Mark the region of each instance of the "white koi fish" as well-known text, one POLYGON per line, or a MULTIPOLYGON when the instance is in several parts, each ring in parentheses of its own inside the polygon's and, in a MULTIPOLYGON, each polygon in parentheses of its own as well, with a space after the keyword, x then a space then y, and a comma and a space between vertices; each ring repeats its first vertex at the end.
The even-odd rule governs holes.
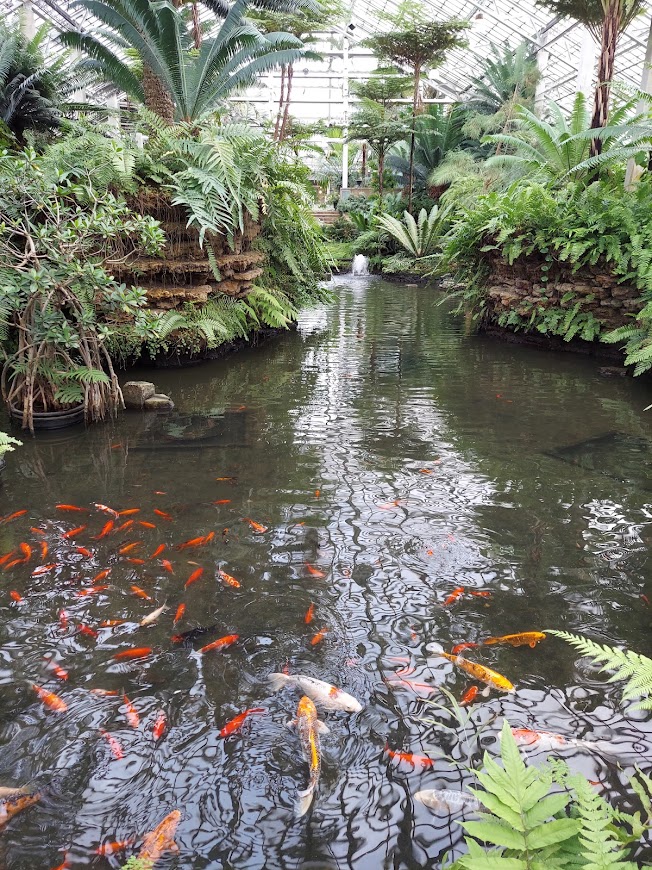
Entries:
POLYGON ((272 673, 268 677, 272 691, 277 691, 286 686, 292 686, 299 689, 316 703, 326 710, 341 710, 352 713, 356 713, 362 711, 362 704, 349 694, 338 688, 318 679, 302 675, 288 675, 280 673, 272 673))
POLYGON ((425 790, 415 793, 414 798, 428 807, 435 810, 451 813, 459 811, 464 811, 470 813, 476 813, 480 811, 480 802, 473 796, 460 791, 448 790, 433 790, 425 790))

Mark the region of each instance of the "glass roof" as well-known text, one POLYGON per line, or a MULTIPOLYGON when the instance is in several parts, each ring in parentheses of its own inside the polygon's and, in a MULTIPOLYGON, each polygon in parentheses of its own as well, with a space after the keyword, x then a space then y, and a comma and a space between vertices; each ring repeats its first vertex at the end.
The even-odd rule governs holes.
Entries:
MULTIPOLYGON (((452 101, 460 99, 490 52, 490 45, 514 47, 527 39, 538 52, 543 74, 540 89, 541 96, 568 104, 580 86, 589 87, 595 74, 597 46, 584 29, 571 20, 553 17, 549 11, 536 6, 533 0, 446 0, 446 4, 426 0, 434 19, 457 18, 469 20, 468 48, 451 51, 445 63, 431 74, 430 80, 441 100, 452 101), (586 70, 583 77, 577 78, 580 65, 586 70)), ((301 62, 295 66, 292 114, 303 120, 324 120, 340 124, 345 117, 343 33, 347 33, 349 78, 365 78, 375 67, 375 60, 360 44, 368 35, 388 27, 378 16, 397 7, 397 0, 350 0, 350 21, 338 33, 324 34, 320 47, 322 60, 301 62)), ((91 32, 97 27, 91 15, 67 0, 30 0, 36 26, 47 20, 53 27, 44 50, 57 53, 62 50, 56 39, 56 31, 73 26, 91 32)), ((619 42, 615 79, 636 86, 640 84, 650 23, 649 12, 634 20, 619 42)), ((250 113, 260 116, 271 114, 278 95, 280 74, 276 72, 262 77, 257 85, 235 99, 241 105, 250 102, 250 113)), ((26 0, 0 0, 0 8, 5 18, 17 13, 26 0)))

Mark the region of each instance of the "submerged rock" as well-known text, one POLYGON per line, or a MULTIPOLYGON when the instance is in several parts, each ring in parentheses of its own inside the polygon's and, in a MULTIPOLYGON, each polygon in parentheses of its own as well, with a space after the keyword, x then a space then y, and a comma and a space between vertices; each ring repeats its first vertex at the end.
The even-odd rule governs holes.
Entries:
POLYGON ((155 394, 144 401, 144 409, 147 411, 162 411, 160 410, 169 411, 174 410, 175 405, 171 398, 164 394, 155 394))
POLYGON ((151 382, 139 381, 131 381, 123 384, 122 391, 126 408, 133 409, 142 409, 146 401, 155 395, 156 391, 155 385, 151 382))

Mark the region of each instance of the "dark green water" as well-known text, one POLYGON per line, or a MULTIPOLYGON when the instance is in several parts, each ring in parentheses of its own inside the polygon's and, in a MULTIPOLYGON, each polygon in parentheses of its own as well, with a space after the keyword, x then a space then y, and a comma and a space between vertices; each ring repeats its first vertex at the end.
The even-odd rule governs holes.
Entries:
POLYGON ((461 837, 456 820, 433 812, 411 798, 420 788, 462 788, 471 781, 462 764, 479 759, 476 730, 483 726, 480 745, 493 753, 503 715, 514 725, 619 743, 626 772, 599 756, 566 752, 573 766, 603 784, 602 794, 632 809, 623 783, 634 759, 646 766, 652 743, 651 718, 620 706, 619 689, 552 637, 534 649, 493 646, 468 656, 501 672, 517 685, 517 693, 477 699, 466 737, 441 730, 436 720, 455 725, 427 702, 446 703, 438 684, 459 698, 471 683, 463 673, 425 648, 528 630, 560 627, 651 654, 652 579, 648 558, 652 511, 649 382, 601 378, 596 361, 466 337, 430 291, 367 279, 342 279, 333 305, 304 313, 297 331, 229 359, 181 371, 136 371, 173 396, 178 410, 169 417, 125 413, 115 424, 36 439, 10 456, 0 495, 3 515, 25 508, 28 514, 0 527, 2 554, 26 541, 36 550, 29 563, 0 571, 0 786, 36 780, 42 787, 42 802, 11 821, 0 835, 0 866, 9 870, 56 868, 68 848, 70 868, 116 868, 139 849, 140 838, 174 808, 181 810, 177 856, 167 852, 156 868, 356 868, 434 868, 461 837), (308 779, 296 735, 285 727, 301 696, 295 691, 269 692, 266 676, 285 667, 341 686, 365 704, 361 714, 328 713, 321 785, 312 814, 296 821, 293 803, 308 779), (131 528, 94 540, 109 517, 91 507, 95 501, 119 510, 139 508, 131 528), (385 747, 456 759, 422 770, 388 759, 385 747), (239 712, 255 706, 267 709, 226 740, 218 730, 239 712), (69 707, 62 715, 43 707, 26 680, 58 693, 69 707), (138 729, 128 725, 121 698, 96 696, 90 688, 125 691, 141 717, 138 729), (53 572, 34 578, 40 540, 30 527, 44 529, 53 572), (108 859, 92 854, 102 842, 131 839, 135 846, 108 859), (241 637, 231 648, 199 655, 199 646, 231 632, 241 637), (184 647, 171 642, 172 633, 215 624, 211 631, 184 647), (76 594, 106 567, 108 589, 86 598, 76 594), (116 663, 113 654, 144 645, 154 651, 142 661, 116 663), (165 600, 171 607, 155 626, 140 628, 138 621, 165 600), (71 673, 66 683, 51 676, 42 658, 51 655, 71 673), (408 678, 433 687, 433 692, 392 681, 396 669, 414 667, 408 678), (174 545, 215 531, 208 546, 179 552, 174 545), (492 597, 463 596, 453 607, 441 605, 459 585, 492 597), (143 566, 127 562, 118 549, 136 540, 144 543, 128 555, 148 559, 143 566), (175 574, 147 557, 163 542, 175 574), (162 709, 169 723, 161 740, 153 741, 152 725, 162 709), (101 728, 120 741, 125 758, 115 759, 101 728), (237 590, 216 580, 217 567, 241 581, 237 590), (69 542, 60 535, 78 524, 88 527, 69 542), (198 565, 206 570, 186 591, 184 583, 198 565), (81 506, 84 514, 57 511, 61 502, 81 506), (80 622, 98 630, 97 639, 78 633, 80 622), (188 610, 173 629, 174 612, 182 600, 188 610), (147 590, 155 604, 129 591, 134 584, 147 590), (318 646, 309 641, 322 626, 330 630, 318 646), (315 621, 306 626, 303 615, 313 602, 315 621), (257 535, 243 517, 269 527, 257 535), (116 628, 99 628, 108 619, 127 620, 116 628), (61 608, 68 614, 68 628, 59 627, 61 608), (10 589, 25 597, 21 604, 11 602, 10 589))

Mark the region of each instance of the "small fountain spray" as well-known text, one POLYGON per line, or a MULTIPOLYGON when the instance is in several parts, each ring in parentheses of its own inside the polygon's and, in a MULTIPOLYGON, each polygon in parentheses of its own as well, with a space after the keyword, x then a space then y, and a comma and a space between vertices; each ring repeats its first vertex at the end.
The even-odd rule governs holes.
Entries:
POLYGON ((367 256, 358 253, 354 258, 352 264, 352 276, 369 276, 369 260, 367 256))

